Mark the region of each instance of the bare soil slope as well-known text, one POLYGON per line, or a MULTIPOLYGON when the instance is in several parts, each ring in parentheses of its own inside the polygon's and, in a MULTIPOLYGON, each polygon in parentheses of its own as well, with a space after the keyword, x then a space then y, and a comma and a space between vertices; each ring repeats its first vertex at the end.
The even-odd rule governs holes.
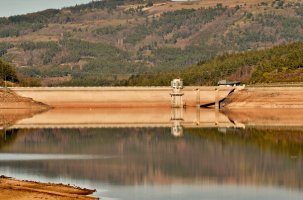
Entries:
POLYGON ((44 104, 37 102, 33 101, 32 99, 19 96, 10 90, 6 89, 2 89, 1 91, 0 89, 0 109, 12 109, 10 108, 17 109, 26 109, 30 108, 36 110, 44 109, 48 107, 44 104))
POLYGON ((36 102, 29 98, 20 97, 13 92, 9 90, 0 90, 0 126, 8 126, 21 119, 27 118, 31 117, 36 114, 47 110, 50 108, 46 105, 38 102, 36 102))
POLYGON ((255 88, 249 88, 236 92, 228 97, 224 102, 224 107, 228 109, 247 108, 256 108, 260 109, 265 108, 303 108, 303 87, 257 87, 255 88))

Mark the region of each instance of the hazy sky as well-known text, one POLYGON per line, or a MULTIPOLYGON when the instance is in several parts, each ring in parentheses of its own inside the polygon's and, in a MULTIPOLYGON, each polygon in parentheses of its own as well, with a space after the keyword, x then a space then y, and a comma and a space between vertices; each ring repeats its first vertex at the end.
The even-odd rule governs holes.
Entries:
POLYGON ((24 14, 32 12, 44 10, 50 8, 60 8, 73 5, 87 3, 92 1, 90 0, 0 0, 0 17, 7 16, 17 15, 20 14, 24 14))

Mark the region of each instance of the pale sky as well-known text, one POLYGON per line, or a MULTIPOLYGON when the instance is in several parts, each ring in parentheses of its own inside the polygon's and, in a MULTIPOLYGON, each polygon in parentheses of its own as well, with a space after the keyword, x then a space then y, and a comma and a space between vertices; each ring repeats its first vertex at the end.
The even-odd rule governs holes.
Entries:
POLYGON ((4 17, 15 15, 24 14, 33 12, 40 11, 51 8, 59 8, 76 5, 77 4, 81 4, 90 2, 93 0, 0 0, 0 17, 4 17))

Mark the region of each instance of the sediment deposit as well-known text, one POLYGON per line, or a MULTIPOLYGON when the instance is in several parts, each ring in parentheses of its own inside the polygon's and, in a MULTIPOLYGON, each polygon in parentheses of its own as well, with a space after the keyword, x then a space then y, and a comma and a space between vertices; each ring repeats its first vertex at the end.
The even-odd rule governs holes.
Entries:
POLYGON ((75 199, 84 200, 93 200, 97 198, 86 196, 95 192, 95 190, 85 189, 68 185, 58 184, 43 183, 28 181, 21 181, 6 177, 0 175, 0 199, 11 200, 16 200, 14 199, 23 200, 41 199, 56 200, 71 200, 75 199))

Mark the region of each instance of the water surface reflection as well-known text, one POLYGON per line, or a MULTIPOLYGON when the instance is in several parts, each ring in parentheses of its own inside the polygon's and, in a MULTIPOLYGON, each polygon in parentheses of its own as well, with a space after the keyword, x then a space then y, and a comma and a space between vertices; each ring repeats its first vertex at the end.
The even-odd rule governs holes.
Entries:
POLYGON ((98 196, 115 199, 255 199, 302 199, 303 195, 303 128, 248 128, 244 129, 234 128, 184 128, 182 137, 174 137, 169 128, 109 128, 41 129, 14 129, 7 132, 2 131, 0 135, 0 174, 11 176, 22 179, 30 179, 77 184, 81 186, 96 188, 98 196), (34 159, 24 159, 24 155, 30 156, 34 159), (15 159, 4 159, 8 156, 15 159))

